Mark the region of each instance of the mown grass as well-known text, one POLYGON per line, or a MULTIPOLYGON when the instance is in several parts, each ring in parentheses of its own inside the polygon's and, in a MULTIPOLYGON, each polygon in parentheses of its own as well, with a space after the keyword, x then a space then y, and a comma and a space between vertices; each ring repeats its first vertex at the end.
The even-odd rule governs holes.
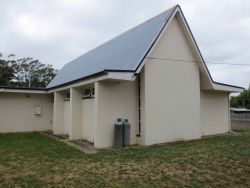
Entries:
POLYGON ((56 186, 65 187, 250 187, 250 132, 245 132, 238 135, 229 135, 203 140, 143 148, 135 148, 131 149, 102 152, 95 154, 87 155, 61 142, 38 133, 30 133, 0 134, 0 187, 52 187, 56 186))

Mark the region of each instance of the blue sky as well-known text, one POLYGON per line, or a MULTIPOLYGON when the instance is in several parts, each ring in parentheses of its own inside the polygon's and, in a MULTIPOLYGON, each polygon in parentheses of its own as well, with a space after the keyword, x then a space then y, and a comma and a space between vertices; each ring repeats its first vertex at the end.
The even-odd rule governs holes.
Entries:
POLYGON ((15 53, 19 57, 33 57, 38 59, 44 63, 48 63, 59 69, 66 63, 108 40, 138 24, 162 12, 176 4, 180 4, 206 62, 237 64, 249 64, 248 66, 238 65, 208 64, 209 68, 214 80, 230 84, 248 87, 250 80, 250 6, 250 0, 208 0, 204 1, 200 0, 156 0, 84 0, 45 0, 41 1, 33 0, 1 0, 0 3, 1 10, 0 15, 0 53, 7 54, 15 53))

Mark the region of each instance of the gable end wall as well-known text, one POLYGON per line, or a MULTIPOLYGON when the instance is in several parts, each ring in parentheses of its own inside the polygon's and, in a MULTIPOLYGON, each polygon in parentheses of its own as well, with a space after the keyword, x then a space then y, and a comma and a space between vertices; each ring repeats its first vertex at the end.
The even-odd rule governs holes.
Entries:
POLYGON ((181 60, 195 61, 194 55, 176 18, 174 18, 164 33, 151 54, 150 57, 160 59, 148 59, 144 67, 144 73, 142 77, 142 87, 144 95, 142 98, 144 106, 142 110, 143 124, 144 136, 144 144, 147 145, 172 141, 201 138, 200 117, 200 87, 199 68, 197 62, 190 62, 166 60, 166 59, 181 60))

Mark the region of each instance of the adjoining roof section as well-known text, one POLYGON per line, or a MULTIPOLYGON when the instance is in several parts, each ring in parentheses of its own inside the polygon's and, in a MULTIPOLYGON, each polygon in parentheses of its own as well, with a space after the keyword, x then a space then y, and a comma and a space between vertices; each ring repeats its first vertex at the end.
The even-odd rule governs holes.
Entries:
POLYGON ((65 65, 58 73, 54 79, 48 84, 47 88, 54 88, 72 81, 80 79, 102 71, 108 70, 131 71, 135 71, 137 67, 143 59, 144 57, 155 41, 159 34, 166 24, 177 6, 175 6, 155 17, 139 25, 120 35, 98 47, 90 51, 65 65))
POLYGON ((0 86, 0 93, 26 93, 41 94, 48 93, 48 89, 44 88, 26 88, 22 87, 20 88, 10 87, 4 86, 0 86))
POLYGON ((249 109, 243 108, 230 108, 231 111, 241 113, 248 112, 249 114, 250 110, 249 109))
POLYGON ((213 81, 213 86, 214 90, 221 91, 227 91, 231 93, 238 93, 243 92, 245 88, 237 86, 231 85, 226 84, 213 81))

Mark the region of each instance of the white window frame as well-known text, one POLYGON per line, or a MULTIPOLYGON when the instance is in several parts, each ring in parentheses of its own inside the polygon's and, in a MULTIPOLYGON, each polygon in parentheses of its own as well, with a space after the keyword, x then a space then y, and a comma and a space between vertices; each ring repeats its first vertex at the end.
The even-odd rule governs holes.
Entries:
POLYGON ((70 92, 68 92, 65 94, 65 98, 64 101, 69 101, 70 99, 70 92))
POLYGON ((95 96, 95 88, 93 87, 88 87, 90 88, 85 88, 83 91, 83 95, 82 98, 84 99, 88 99, 96 97, 95 96), (86 91, 88 91, 87 95, 86 92, 86 91))

